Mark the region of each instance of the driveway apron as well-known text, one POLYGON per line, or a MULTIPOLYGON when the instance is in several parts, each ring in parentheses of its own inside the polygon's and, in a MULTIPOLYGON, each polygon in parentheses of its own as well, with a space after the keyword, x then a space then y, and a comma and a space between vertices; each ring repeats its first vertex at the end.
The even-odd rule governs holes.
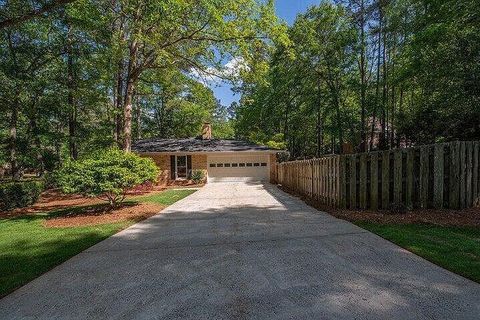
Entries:
POLYGON ((137 224, 88 249, 0 300, 0 319, 322 319, 480 319, 480 285, 439 267, 391 243, 350 223, 320 212, 269 184, 247 182, 210 184, 155 216, 137 224))

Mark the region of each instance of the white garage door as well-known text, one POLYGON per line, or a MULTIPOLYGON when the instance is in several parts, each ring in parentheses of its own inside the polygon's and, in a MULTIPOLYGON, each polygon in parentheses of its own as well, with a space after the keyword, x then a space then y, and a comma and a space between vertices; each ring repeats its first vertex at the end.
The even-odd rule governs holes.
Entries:
POLYGON ((211 182, 238 181, 268 181, 270 169, 269 156, 267 155, 241 155, 236 154, 232 155, 210 155, 207 157, 208 167, 208 181, 211 182))

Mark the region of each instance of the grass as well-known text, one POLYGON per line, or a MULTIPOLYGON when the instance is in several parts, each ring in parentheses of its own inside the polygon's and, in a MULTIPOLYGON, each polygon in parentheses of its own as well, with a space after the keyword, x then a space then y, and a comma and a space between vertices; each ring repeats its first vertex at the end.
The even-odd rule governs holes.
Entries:
POLYGON ((472 227, 463 227, 441 226, 426 224, 383 224, 361 221, 363 222, 356 222, 357 225, 374 233, 442 267, 472 280, 480 283, 480 228, 472 227))
POLYGON ((149 195, 145 196, 140 196, 133 199, 144 202, 150 202, 158 204, 167 206, 172 204, 181 199, 191 194, 196 191, 193 189, 170 189, 162 192, 149 195))
MULTIPOLYGON (((100 241, 105 239, 132 224, 132 221, 127 221, 91 226, 60 228, 48 228, 43 226, 44 219, 54 216, 59 216, 76 211, 84 210, 89 207, 76 207, 37 214, 21 216, 12 218, 0 219, 0 298, 49 270, 68 259, 100 241)), ((163 192, 147 196, 133 198, 134 201, 143 202, 153 202, 167 206, 193 193, 196 190, 168 190, 163 192)))

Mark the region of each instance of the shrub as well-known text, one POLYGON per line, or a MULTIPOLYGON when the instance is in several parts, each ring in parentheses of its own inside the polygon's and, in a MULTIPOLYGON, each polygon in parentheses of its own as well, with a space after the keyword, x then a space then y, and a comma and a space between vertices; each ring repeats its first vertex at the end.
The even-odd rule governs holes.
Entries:
POLYGON ((191 179, 197 184, 198 184, 204 181, 205 175, 203 171, 204 170, 193 170, 191 175, 191 179))
POLYGON ((16 208, 21 208, 32 204, 36 202, 40 195, 43 190, 43 183, 39 181, 22 181, 20 182, 9 182, 0 184, 0 210, 10 210, 16 208))
POLYGON ((55 173, 57 184, 65 193, 79 193, 91 197, 96 197, 108 201, 113 208, 124 200, 128 190, 146 182, 153 182, 157 179, 158 173, 158 169, 152 159, 148 158, 142 158, 135 154, 131 153, 127 153, 117 149, 112 148, 102 153, 97 153, 85 159, 74 161, 69 161, 55 173))

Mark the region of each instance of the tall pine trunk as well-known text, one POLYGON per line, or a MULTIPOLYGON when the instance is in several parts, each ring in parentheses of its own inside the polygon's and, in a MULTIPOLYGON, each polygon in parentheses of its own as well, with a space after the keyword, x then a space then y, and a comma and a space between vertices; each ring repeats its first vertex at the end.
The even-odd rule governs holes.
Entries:
MULTIPOLYGON (((9 142, 8 146, 9 156, 9 160, 11 168, 11 175, 13 180, 20 180, 21 174, 18 164, 17 151, 17 135, 18 119, 20 92, 19 84, 17 82, 16 88, 10 108, 11 114, 10 113, 9 130, 9 142)), ((14 46, 11 32, 7 30, 8 45, 10 53, 14 68, 14 77, 17 78, 18 65, 17 60, 16 51, 14 46)))
POLYGON ((361 0, 360 7, 360 33, 361 41, 360 64, 361 90, 361 140, 360 151, 366 151, 366 51, 365 16, 365 7, 364 0, 361 0))
POLYGON ((76 85, 75 76, 74 66, 73 37, 73 32, 72 27, 67 21, 67 29, 68 27, 67 36, 66 47, 67 59, 67 101, 69 108, 68 126, 69 136, 69 151, 71 159, 78 159, 77 133, 77 108, 75 98, 75 89, 76 85))
POLYGON ((131 151, 132 139, 132 118, 133 100, 135 89, 136 84, 138 80, 139 73, 138 72, 137 66, 138 44, 136 40, 132 40, 132 41, 129 47, 129 59, 127 81, 124 103, 124 114, 123 145, 124 151, 129 152, 131 151))

